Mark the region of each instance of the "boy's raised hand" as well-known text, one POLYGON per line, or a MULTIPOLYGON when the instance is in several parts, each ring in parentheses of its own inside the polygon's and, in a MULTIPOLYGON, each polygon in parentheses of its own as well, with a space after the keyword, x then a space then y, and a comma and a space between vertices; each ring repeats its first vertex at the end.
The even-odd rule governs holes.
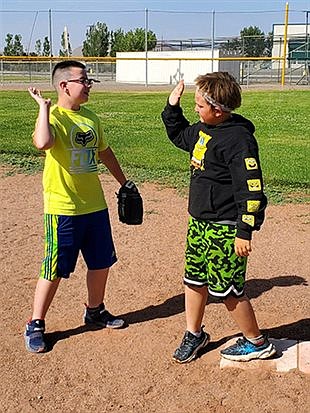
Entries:
POLYGON ((29 87, 28 90, 29 93, 34 100, 40 105, 45 106, 49 108, 51 105, 51 99, 47 99, 42 96, 40 90, 33 87, 29 87))
POLYGON ((169 104, 173 106, 177 105, 179 102, 184 90, 184 81, 182 78, 176 86, 172 91, 169 97, 169 104))

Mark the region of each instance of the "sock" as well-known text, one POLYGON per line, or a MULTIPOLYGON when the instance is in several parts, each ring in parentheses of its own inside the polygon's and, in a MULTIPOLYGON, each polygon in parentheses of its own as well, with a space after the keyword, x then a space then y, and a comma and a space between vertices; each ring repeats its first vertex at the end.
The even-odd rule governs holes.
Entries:
POLYGON ((260 335, 260 336, 252 338, 248 338, 248 337, 245 338, 253 344, 257 346, 259 346, 263 344, 265 340, 264 336, 262 335, 260 335))
POLYGON ((198 338, 200 338, 202 333, 202 330, 198 331, 200 332, 194 332, 190 331, 191 334, 198 338))
POLYGON ((92 315, 101 311, 104 310, 104 305, 102 304, 96 307, 92 307, 94 308, 87 307, 87 311, 91 314, 92 314, 92 315))

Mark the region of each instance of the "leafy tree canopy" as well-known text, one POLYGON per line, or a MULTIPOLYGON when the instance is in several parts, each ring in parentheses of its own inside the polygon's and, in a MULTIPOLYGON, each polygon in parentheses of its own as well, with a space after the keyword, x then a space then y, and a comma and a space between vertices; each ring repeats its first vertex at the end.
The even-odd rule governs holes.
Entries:
POLYGON ((4 55, 9 56, 20 56, 24 55, 24 51, 22 43, 22 36, 19 34, 13 35, 9 33, 6 36, 5 41, 6 45, 4 48, 4 55))
POLYGON ((82 52, 84 56, 102 57, 107 56, 109 47, 109 34, 108 29, 105 23, 97 22, 96 24, 89 27, 86 33, 86 39, 83 43, 82 52))
POLYGON ((272 33, 270 33, 266 36, 264 32, 260 30, 257 26, 251 26, 243 28, 240 32, 240 37, 227 40, 227 42, 222 45, 220 49, 230 52, 235 52, 243 56, 254 57, 267 56, 271 56, 272 50, 272 33))
POLYGON ((47 36, 45 36, 43 43, 43 48, 42 55, 45 56, 50 56, 51 49, 49 40, 47 36))

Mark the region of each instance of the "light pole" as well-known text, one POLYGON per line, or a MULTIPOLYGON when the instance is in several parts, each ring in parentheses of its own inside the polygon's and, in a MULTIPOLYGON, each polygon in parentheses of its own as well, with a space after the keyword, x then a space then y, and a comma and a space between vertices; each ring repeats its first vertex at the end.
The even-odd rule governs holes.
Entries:
POLYGON ((309 85, 309 78, 310 72, 309 74, 310 69, 309 66, 310 66, 308 61, 309 45, 308 27, 308 15, 310 11, 308 9, 306 12, 305 10, 306 22, 305 20, 306 25, 305 29, 306 37, 306 41, 305 48, 306 46, 305 63, 305 70, 307 78, 307 82, 309 85))

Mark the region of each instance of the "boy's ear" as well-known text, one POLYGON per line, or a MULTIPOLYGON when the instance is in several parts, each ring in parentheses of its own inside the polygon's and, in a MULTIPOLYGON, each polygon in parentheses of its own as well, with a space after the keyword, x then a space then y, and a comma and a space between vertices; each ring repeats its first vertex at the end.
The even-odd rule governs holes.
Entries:
POLYGON ((214 113, 216 118, 220 118, 223 114, 224 113, 221 108, 221 107, 218 106, 214 108, 214 113))
POLYGON ((67 86, 67 82, 64 80, 63 80, 59 82, 59 86, 61 90, 65 90, 67 86))

